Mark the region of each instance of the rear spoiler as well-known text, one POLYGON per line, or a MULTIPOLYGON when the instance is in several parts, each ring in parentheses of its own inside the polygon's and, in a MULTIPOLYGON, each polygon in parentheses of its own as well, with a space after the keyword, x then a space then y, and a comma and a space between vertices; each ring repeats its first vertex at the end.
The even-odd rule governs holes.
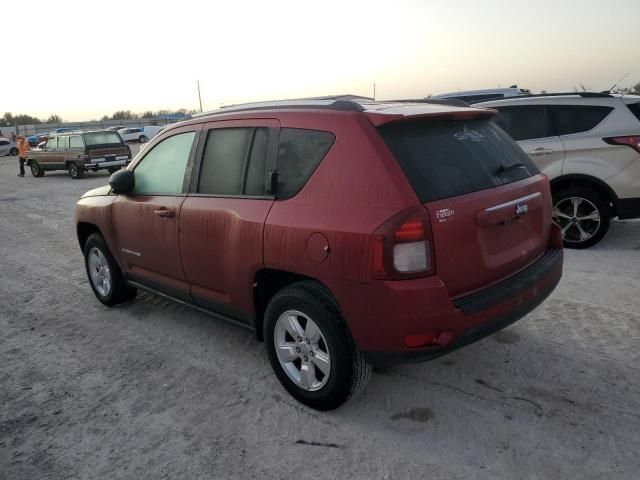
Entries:
POLYGON ((410 108, 411 106, 407 105, 408 109, 404 113, 401 107, 397 109, 390 109, 384 112, 378 111, 366 111, 364 112, 373 125, 377 127, 385 124, 402 121, 408 121, 421 119, 430 120, 440 120, 444 119, 457 120, 467 120, 477 118, 489 118, 494 117, 497 113, 495 109, 481 108, 467 108, 429 109, 430 111, 421 111, 421 109, 410 108))

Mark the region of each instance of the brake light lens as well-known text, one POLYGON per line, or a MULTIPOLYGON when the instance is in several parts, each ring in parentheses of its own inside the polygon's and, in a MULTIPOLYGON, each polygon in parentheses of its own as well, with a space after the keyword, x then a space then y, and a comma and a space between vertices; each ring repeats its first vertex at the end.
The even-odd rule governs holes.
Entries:
POLYGON ((390 279, 402 279, 426 276, 434 273, 433 256, 433 243, 429 219, 424 208, 420 206, 405 211, 391 218, 376 230, 373 240, 372 257, 372 274, 375 278, 390 279))
POLYGON ((614 145, 623 145, 628 146, 640 153, 640 135, 634 135, 630 136, 626 136, 612 137, 602 139, 607 143, 614 145))

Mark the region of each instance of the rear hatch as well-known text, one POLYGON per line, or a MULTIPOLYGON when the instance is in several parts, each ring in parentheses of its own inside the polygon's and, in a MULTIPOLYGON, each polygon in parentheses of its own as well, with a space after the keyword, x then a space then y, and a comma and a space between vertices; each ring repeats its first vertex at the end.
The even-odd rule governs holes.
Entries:
POLYGON ((130 158, 131 154, 129 147, 124 144, 120 136, 116 132, 104 131, 99 132, 88 132, 84 134, 84 139, 88 161, 97 163, 106 161, 123 160, 130 158))
POLYGON ((430 218, 434 244, 436 272, 453 297, 485 287, 506 277, 525 267, 544 252, 547 246, 551 227, 551 201, 548 181, 515 142, 487 116, 485 110, 485 116, 477 118, 407 118, 378 126, 380 133, 402 168, 430 218))

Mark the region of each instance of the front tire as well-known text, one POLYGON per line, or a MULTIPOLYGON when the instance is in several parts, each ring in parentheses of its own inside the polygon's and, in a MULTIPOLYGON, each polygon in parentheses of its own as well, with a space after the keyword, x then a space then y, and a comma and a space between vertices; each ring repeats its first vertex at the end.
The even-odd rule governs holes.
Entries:
POLYGON ((128 286, 124 280, 122 272, 101 235, 94 233, 89 236, 84 247, 85 266, 91 288, 99 301, 108 306, 113 306, 131 300, 136 296, 137 290, 128 286))
POLYGON ((311 281, 304 281, 292 285, 275 294, 269 303, 265 313, 264 336, 270 363, 280 382, 291 395, 303 404, 318 410, 330 410, 338 407, 361 392, 366 385, 371 373, 371 367, 364 360, 354 343, 333 297, 323 286, 311 281))
POLYGON ((84 168, 76 163, 75 162, 71 162, 68 166, 68 170, 69 174, 72 179, 80 179, 84 177, 84 168))
POLYGON ((570 187, 553 194, 553 219, 561 228, 565 248, 583 249, 588 248, 598 243, 606 234, 610 225, 610 210, 607 200, 593 190, 585 187, 570 187))
POLYGON ((18 149, 14 147, 15 148, 11 148, 10 153, 11 156, 17 156, 18 154, 18 149))
POLYGON ((31 172, 34 177, 43 177, 45 173, 45 171, 42 167, 41 168, 37 162, 32 160, 30 164, 30 168, 31 172))

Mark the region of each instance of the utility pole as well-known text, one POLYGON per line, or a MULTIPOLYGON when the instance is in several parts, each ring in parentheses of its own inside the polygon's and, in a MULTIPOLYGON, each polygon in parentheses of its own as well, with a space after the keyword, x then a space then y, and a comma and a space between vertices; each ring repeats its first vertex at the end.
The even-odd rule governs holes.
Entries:
POLYGON ((203 111, 201 97, 200 87, 199 80, 197 80, 197 85, 199 101, 200 110, 201 112, 203 111))
POLYGON ((374 81, 373 86, 373 99, 375 102, 376 96, 376 84, 374 81))

